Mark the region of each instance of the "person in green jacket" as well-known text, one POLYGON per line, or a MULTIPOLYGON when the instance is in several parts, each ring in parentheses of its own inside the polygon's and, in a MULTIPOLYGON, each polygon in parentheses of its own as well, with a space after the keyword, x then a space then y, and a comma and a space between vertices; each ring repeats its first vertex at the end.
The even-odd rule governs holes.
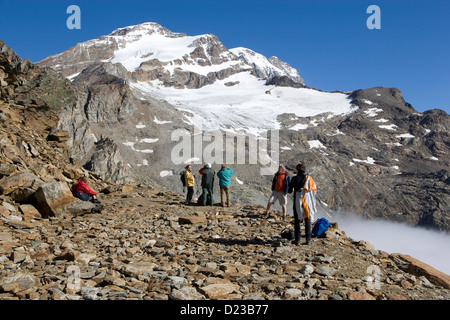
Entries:
POLYGON ((205 206, 208 205, 213 206, 214 204, 213 187, 214 183, 215 171, 211 168, 211 164, 207 163, 204 167, 201 172, 202 176, 202 181, 201 185, 203 193, 201 197, 202 201, 201 205, 205 206))
POLYGON ((221 197, 221 203, 222 207, 225 207, 225 195, 226 197, 226 204, 228 207, 231 205, 230 200, 230 191, 231 181, 230 179, 234 172, 233 170, 229 168, 224 164, 222 164, 221 169, 217 174, 219 178, 219 182, 221 197))

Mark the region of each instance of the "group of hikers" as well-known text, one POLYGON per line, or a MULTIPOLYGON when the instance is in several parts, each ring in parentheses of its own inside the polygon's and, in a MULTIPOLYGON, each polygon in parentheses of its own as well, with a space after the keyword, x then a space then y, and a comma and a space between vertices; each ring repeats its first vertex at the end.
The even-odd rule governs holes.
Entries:
MULTIPOLYGON (((211 164, 207 163, 198 171, 202 176, 201 189, 202 187, 202 193, 197 203, 204 206, 209 205, 214 205, 214 196, 213 189, 216 172, 211 168, 211 164)), ((224 164, 222 164, 221 169, 216 173, 219 179, 219 183, 221 198, 221 204, 223 207, 227 206, 231 206, 230 197, 231 176, 235 173, 233 170, 229 168, 224 164)), ((184 185, 187 189, 186 204, 191 205, 194 192, 195 178, 195 174, 192 170, 192 165, 187 165, 184 172, 182 174, 182 182, 184 178, 184 185)))
MULTIPOLYGON (((280 165, 272 180, 272 193, 269 199, 264 217, 269 217, 271 206, 278 201, 282 208, 282 213, 285 220, 287 213, 286 207, 287 203, 287 195, 293 193, 294 237, 293 243, 299 245, 300 243, 300 224, 304 219, 305 223, 305 229, 306 245, 311 241, 311 223, 314 222, 314 216, 316 212, 316 200, 315 196, 317 191, 314 181, 311 176, 306 173, 304 164, 299 163, 296 167, 297 174, 291 178, 285 169, 283 165, 280 165)), ((199 171, 201 177, 201 185, 202 193, 197 202, 197 204, 204 206, 214 206, 214 194, 213 190, 216 172, 211 168, 211 164, 207 163, 199 171)), ((219 183, 221 198, 221 206, 231 207, 230 194, 231 178, 235 172, 224 164, 222 164, 220 169, 217 173, 219 179, 219 183)), ((86 177, 81 177, 72 188, 74 196, 84 201, 90 201, 97 204, 100 203, 95 192, 88 187, 86 177)), ((195 175, 191 165, 187 165, 182 173, 181 178, 183 182, 183 186, 187 188, 186 204, 191 205, 194 193, 195 179, 195 175)))
MULTIPOLYGON (((294 244, 300 244, 300 223, 305 220, 306 245, 311 241, 311 224, 314 220, 314 215, 316 212, 316 201, 315 197, 317 190, 315 183, 311 176, 306 174, 305 165, 300 163, 296 167, 297 175, 291 178, 285 169, 283 165, 280 165, 272 180, 272 193, 269 199, 264 216, 269 217, 271 206, 278 201, 282 209, 283 218, 286 219, 287 213, 287 195, 293 193, 294 237, 294 244)), ((202 193, 197 202, 198 205, 206 206, 207 205, 214 206, 214 199, 213 188, 216 174, 208 162, 199 171, 201 178, 201 185, 202 193)), ((221 199, 221 206, 231 206, 230 195, 231 178, 235 172, 222 163, 221 168, 217 173, 219 180, 221 199)), ((182 173, 181 179, 184 183, 183 184, 187 189, 186 204, 191 206, 194 193, 195 179, 195 175, 191 165, 187 165, 182 173)))

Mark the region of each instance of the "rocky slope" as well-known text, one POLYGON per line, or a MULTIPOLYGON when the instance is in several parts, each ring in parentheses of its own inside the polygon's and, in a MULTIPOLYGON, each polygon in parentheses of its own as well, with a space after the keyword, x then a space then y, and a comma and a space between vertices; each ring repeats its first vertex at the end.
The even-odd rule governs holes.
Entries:
MULTIPOLYGON (((323 300, 398 299, 450 299, 450 281, 448 276, 406 255, 384 253, 366 242, 352 240, 334 223, 323 238, 315 238, 310 246, 295 246, 279 236, 287 228, 293 228, 289 221, 281 220, 278 213, 263 219, 261 206, 236 204, 230 208, 185 206, 181 195, 163 188, 115 184, 73 163, 68 145, 70 137, 68 131, 58 131, 56 124, 65 120, 58 117, 58 108, 64 108, 65 99, 57 104, 31 99, 35 92, 42 93, 46 89, 38 79, 52 73, 54 85, 69 89, 73 88, 60 76, 31 65, 26 69, 14 53, 3 46, 0 67, 2 74, 0 109, 0 137, 1 141, 0 166, 0 300, 95 300, 99 299, 190 300, 224 300, 261 299, 276 300, 319 299, 323 300), (71 195, 69 188, 81 175, 88 175, 91 188, 101 192, 102 207, 98 208, 91 203, 78 200, 71 195), (21 96, 25 84, 30 95, 21 96)), ((101 150, 117 151, 117 145, 106 137, 95 143, 101 150)), ((120 111, 103 120, 120 123, 120 111)), ((110 157, 97 151, 92 157, 110 157)), ((86 112, 91 120, 100 114, 86 112)), ((110 95, 127 88, 116 87, 110 95)), ((110 173, 116 167, 114 163, 109 163, 110 173)))
POLYGON ((26 223, 4 219, 0 228, 0 299, 113 300, 117 299, 172 300, 300 300, 306 299, 331 300, 386 300, 409 299, 420 300, 449 299, 450 280, 448 276, 406 255, 390 254, 377 250, 368 242, 351 240, 335 224, 327 232, 325 238, 315 238, 309 246, 295 246, 279 235, 290 225, 275 215, 267 219, 261 218, 263 207, 235 205, 231 208, 207 207, 187 207, 182 204, 182 198, 172 192, 146 188, 110 187, 107 195, 101 196, 105 207, 101 214, 87 214, 74 217, 44 219, 35 217, 26 223))

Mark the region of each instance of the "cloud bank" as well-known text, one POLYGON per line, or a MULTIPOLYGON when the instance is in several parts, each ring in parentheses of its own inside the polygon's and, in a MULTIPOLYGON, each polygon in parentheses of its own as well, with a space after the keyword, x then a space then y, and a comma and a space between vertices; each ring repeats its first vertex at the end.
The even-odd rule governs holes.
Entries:
POLYGON ((331 218, 326 216, 327 219, 333 222, 338 222, 340 229, 346 232, 347 236, 355 240, 362 240, 370 242, 377 250, 381 250, 390 253, 397 253, 408 254, 440 271, 450 275, 450 236, 444 232, 440 232, 416 227, 412 227, 405 224, 382 220, 368 220, 353 214, 345 213, 347 214, 334 214, 331 218))

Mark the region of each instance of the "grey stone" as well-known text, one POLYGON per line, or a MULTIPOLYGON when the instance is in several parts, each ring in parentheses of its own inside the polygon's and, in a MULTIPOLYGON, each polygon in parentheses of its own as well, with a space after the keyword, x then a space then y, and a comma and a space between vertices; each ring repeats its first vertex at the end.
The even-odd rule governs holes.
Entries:
POLYGON ((316 273, 323 276, 332 276, 337 270, 331 267, 327 266, 319 266, 313 271, 316 273))
POLYGON ((186 286, 183 287, 179 289, 175 288, 174 288, 171 293, 170 292, 169 298, 173 300, 206 300, 205 296, 197 291, 194 287, 186 286))

